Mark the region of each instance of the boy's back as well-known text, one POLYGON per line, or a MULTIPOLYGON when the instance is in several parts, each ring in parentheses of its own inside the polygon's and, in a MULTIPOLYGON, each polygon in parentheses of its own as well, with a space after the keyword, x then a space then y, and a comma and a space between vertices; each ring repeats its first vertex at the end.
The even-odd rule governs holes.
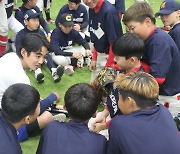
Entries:
POLYGON ((108 154, 115 154, 119 153, 113 149, 121 149, 122 153, 145 154, 168 154, 172 153, 173 154, 178 154, 180 151, 180 146, 179 148, 180 140, 180 136, 178 136, 178 132, 171 115, 164 106, 160 105, 161 106, 155 106, 154 108, 150 109, 143 109, 132 113, 128 115, 124 115, 116 116, 112 121, 110 127, 110 132, 111 136, 113 139, 108 146, 108 154), (113 144, 116 143, 118 144, 113 144))
POLYGON ((50 154, 48 153, 55 154, 53 153, 73 154, 105 154, 106 150, 106 141, 105 137, 95 133, 89 131, 87 124, 83 123, 79 123, 77 122, 71 121, 64 123, 60 123, 56 121, 54 121, 47 126, 43 132, 41 142, 40 140, 39 147, 36 153, 50 154))
POLYGON ((142 61, 149 65, 150 67, 149 73, 158 79, 159 78, 165 78, 164 84, 160 85, 160 94, 162 95, 171 96, 176 94, 180 92, 180 82, 179 77, 180 79, 180 65, 179 61, 180 57, 180 53, 175 43, 171 37, 166 33, 161 30, 162 29, 157 28, 151 36, 146 40, 145 45, 144 54, 142 58, 142 61))

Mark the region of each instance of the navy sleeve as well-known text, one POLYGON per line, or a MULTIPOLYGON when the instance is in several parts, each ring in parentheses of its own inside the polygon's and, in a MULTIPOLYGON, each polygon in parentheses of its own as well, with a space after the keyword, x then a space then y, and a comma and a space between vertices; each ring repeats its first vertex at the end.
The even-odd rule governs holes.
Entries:
POLYGON ((86 28, 87 28, 89 20, 88 21, 88 17, 87 8, 86 10, 85 6, 82 5, 83 9, 83 10, 84 15, 83 22, 80 27, 81 27, 81 30, 85 29, 86 28))
POLYGON ((20 43, 22 39, 22 37, 25 35, 22 35, 22 30, 18 32, 16 36, 15 44, 16 48, 16 52, 19 52, 20 47, 20 43))
POLYGON ((124 1, 126 0, 116 0, 115 5, 115 6, 118 11, 118 13, 124 14, 125 10, 125 2, 124 1))
POLYGON ((51 37, 50 45, 52 49, 56 56, 57 55, 67 56, 71 56, 74 54, 71 52, 64 52, 64 51, 60 49, 60 43, 61 39, 64 39, 62 38, 61 37, 60 33, 58 33, 57 27, 55 30, 53 30, 51 37))
POLYGON ((106 25, 106 29, 105 30, 107 34, 109 43, 113 43, 116 39, 117 37, 123 34, 122 29, 119 18, 118 19, 116 14, 107 13, 109 14, 106 14, 106 19, 105 17, 106 23, 105 21, 106 25))
POLYGON ((24 27, 25 25, 24 20, 24 16, 22 11, 17 10, 16 12, 15 10, 15 17, 24 27))

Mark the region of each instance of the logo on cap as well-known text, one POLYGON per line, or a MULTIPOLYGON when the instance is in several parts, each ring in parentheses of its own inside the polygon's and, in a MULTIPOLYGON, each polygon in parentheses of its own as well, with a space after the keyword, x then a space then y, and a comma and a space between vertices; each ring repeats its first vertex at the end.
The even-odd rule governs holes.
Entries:
POLYGON ((160 9, 162 9, 166 7, 166 2, 165 1, 163 2, 162 3, 160 7, 160 9))
POLYGON ((66 21, 71 21, 72 20, 70 15, 67 15, 66 17, 66 21))

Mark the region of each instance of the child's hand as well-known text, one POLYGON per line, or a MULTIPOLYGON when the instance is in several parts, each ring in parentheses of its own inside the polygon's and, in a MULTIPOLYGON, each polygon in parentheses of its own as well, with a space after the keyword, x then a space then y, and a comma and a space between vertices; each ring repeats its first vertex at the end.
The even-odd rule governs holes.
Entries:
POLYGON ((51 34, 52 33, 48 33, 47 37, 46 37, 48 41, 49 42, 50 42, 51 34))
POLYGON ((96 61, 91 61, 91 63, 89 67, 90 71, 95 71, 96 67, 96 61))
POLYGON ((57 102, 61 101, 60 100, 60 94, 56 92, 53 92, 53 94, 55 94, 57 98, 56 101, 57 102))
POLYGON ((92 55, 92 54, 91 50, 86 50, 85 53, 87 57, 93 56, 92 55))
POLYGON ((104 123, 106 120, 106 118, 102 116, 99 116, 99 117, 95 119, 95 120, 92 124, 92 125, 94 128, 96 124, 99 123, 104 123))
POLYGON ((104 122, 102 123, 96 123, 94 128, 93 131, 93 132, 98 133, 102 130, 108 129, 107 128, 106 123, 104 122))
POLYGON ((80 29, 80 25, 78 24, 74 24, 73 28, 77 31, 80 32, 78 31, 82 31, 80 29))

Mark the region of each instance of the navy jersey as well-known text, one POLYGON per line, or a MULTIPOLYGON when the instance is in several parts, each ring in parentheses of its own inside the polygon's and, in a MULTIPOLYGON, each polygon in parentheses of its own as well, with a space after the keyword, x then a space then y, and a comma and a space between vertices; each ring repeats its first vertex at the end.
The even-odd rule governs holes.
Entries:
POLYGON ((53 121, 45 127, 41 136, 39 144, 37 151, 37 154, 55 154, 59 153, 64 154, 105 154, 106 152, 106 145, 107 143, 105 137, 95 133, 89 131, 87 124, 83 123, 79 123, 72 121, 70 121, 65 123, 61 123, 57 121, 53 121))
POLYGON ((65 50, 71 47, 72 47, 73 43, 76 43, 83 46, 84 47, 86 48, 84 49, 90 49, 88 44, 88 47, 86 47, 87 43, 76 30, 72 29, 69 34, 67 34, 63 33, 59 27, 58 27, 54 29, 52 33, 51 38, 50 45, 53 51, 56 55, 68 56, 72 56, 72 52, 66 52, 62 51, 65 50))
MULTIPOLYGON (((17 10, 15 14, 15 18, 22 24, 25 26, 24 20, 24 16, 26 12, 26 11, 30 10, 23 5, 22 6, 18 8, 21 10, 17 10)), ((41 15, 39 22, 40 20, 40 24, 44 29, 46 33, 46 34, 50 33, 50 30, 46 22, 42 16, 41 15)), ((40 10, 36 5, 34 8, 30 8, 33 9, 38 13, 41 14, 40 10)))
POLYGON ((166 95, 171 96, 176 94, 180 92, 180 61, 179 63, 180 57, 180 53, 175 43, 172 38, 168 34, 161 30, 162 29, 157 28, 153 34, 147 39, 145 43, 144 54, 142 58, 142 61, 149 65, 150 67, 149 73, 156 78, 165 78, 165 81, 160 86, 160 95, 166 95))
POLYGON ((22 152, 19 142, 18 143, 17 133, 16 129, 4 118, 0 110, 0 153, 3 154, 21 154, 22 152))
POLYGON ((177 24, 170 30, 169 35, 172 37, 176 44, 179 50, 180 53, 180 23, 177 24))
POLYGON ((84 5, 80 4, 77 10, 70 10, 68 6, 68 4, 67 4, 63 6, 60 10, 56 18, 56 21, 55 22, 57 27, 59 27, 58 24, 59 20, 61 15, 65 13, 71 14, 73 19, 73 22, 81 25, 81 30, 82 30, 88 26, 88 15, 87 10, 84 5))
POLYGON ((44 36, 45 37, 44 31, 43 33, 40 29, 39 29, 32 31, 28 30, 26 26, 25 28, 18 32, 16 36, 16 43, 15 41, 16 48, 16 52, 18 52, 20 47, 20 43, 24 36, 29 33, 38 33, 44 36))
POLYGON ((118 13, 123 14, 124 14, 125 10, 125 0, 107 0, 113 5, 114 5, 118 12, 118 13))
MULTIPOLYGON (((119 108, 118 106, 119 96, 118 90, 114 84, 113 89, 110 95, 108 96, 106 104, 107 104, 108 108, 111 118, 112 118, 117 115, 119 114, 123 114, 122 113, 119 108)), ((144 72, 144 68, 141 66, 137 68, 136 67, 133 71, 132 69, 132 72, 144 72)), ((120 73, 124 73, 125 75, 126 71, 127 70, 120 70, 120 73)))
POLYGON ((107 154, 180 154, 180 137, 176 126, 171 114, 163 105, 159 105, 154 107, 150 109, 143 109, 135 111, 130 114, 124 115, 118 115, 112 119, 110 124, 109 131, 110 138, 108 143, 108 147, 107 154))
POLYGON ((99 52, 102 53, 108 53, 109 51, 110 43, 113 43, 117 38, 119 36, 122 34, 122 29, 120 21, 117 10, 107 1, 105 0, 102 5, 99 11, 100 12, 95 13, 94 9, 90 9, 89 7, 89 28, 91 40, 94 44, 95 49, 99 52))
POLYGON ((6 10, 7 16, 8 19, 12 14, 14 4, 14 0, 5 0, 4 2, 6 10))
POLYGON ((119 98, 118 93, 118 89, 115 87, 114 87, 110 95, 108 96, 106 104, 107 104, 108 108, 111 118, 112 118, 118 114, 122 114, 121 113, 118 107, 118 102, 119 98))

